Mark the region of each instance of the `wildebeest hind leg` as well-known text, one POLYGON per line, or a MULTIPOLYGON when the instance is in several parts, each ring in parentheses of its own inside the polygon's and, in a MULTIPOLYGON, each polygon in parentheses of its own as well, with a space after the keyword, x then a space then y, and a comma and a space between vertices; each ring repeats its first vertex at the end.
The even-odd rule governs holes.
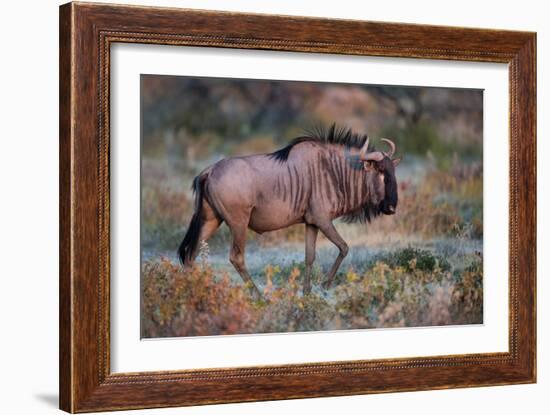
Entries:
POLYGON ((323 234, 332 242, 337 246, 339 250, 339 254, 334 263, 330 271, 327 275, 327 278, 323 286, 326 289, 330 288, 336 273, 341 263, 347 254, 349 249, 347 244, 338 233, 332 222, 328 221, 321 224, 317 224, 323 234))
POLYGON ((202 210, 203 224, 200 231, 199 242, 206 242, 215 232, 221 224, 222 220, 216 214, 208 202, 204 199, 202 210))
POLYGON ((185 262, 185 267, 192 267, 195 261, 195 259, 200 249, 200 242, 207 242, 208 240, 215 232, 219 227, 223 221, 219 218, 206 200, 203 200, 203 204, 201 212, 200 211, 201 219, 200 232, 198 238, 198 243, 194 251, 190 256, 185 262))
POLYGON ((303 292, 305 296, 311 292, 311 275, 312 265, 315 259, 316 241, 318 233, 319 228, 313 225, 306 224, 305 254, 305 274, 303 292))
MULTIPOLYGON (((219 227, 221 225, 222 221, 217 218, 213 218, 204 222, 203 226, 202 226, 199 238, 199 243, 206 243, 208 240, 215 232, 219 227)), ((200 245, 199 248, 200 250, 200 245)))
POLYGON ((258 300, 262 297, 260 292, 254 283, 246 268, 245 261, 245 250, 247 226, 240 226, 236 224, 232 224, 228 223, 233 237, 233 241, 230 253, 230 261, 236 269, 250 291, 253 297, 258 300))

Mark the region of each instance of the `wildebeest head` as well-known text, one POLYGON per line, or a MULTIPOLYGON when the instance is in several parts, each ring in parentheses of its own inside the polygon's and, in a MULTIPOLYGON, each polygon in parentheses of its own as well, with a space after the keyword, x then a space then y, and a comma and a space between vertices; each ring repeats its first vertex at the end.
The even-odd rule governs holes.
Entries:
POLYGON ((398 189, 395 174, 395 168, 401 160, 401 157, 393 159, 396 147, 394 143, 390 140, 382 138, 381 140, 387 143, 390 148, 390 152, 373 151, 368 152, 369 140, 368 137, 360 152, 360 158, 363 163, 365 170, 373 173, 372 177, 373 181, 374 196, 378 205, 380 212, 389 215, 395 214, 398 201, 398 189))

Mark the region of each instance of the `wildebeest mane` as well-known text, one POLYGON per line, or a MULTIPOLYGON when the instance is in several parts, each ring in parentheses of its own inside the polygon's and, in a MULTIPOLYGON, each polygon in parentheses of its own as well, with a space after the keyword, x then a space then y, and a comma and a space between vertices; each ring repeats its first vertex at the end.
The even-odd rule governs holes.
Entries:
MULTIPOLYGON (((326 144, 331 144, 342 145, 353 148, 362 148, 367 138, 367 134, 360 134, 353 132, 351 128, 339 127, 334 122, 329 128, 322 125, 315 126, 311 129, 306 131, 305 135, 295 138, 285 147, 270 154, 269 156, 279 162, 284 162, 288 159, 290 152, 295 145, 304 142, 314 142, 326 144)), ((369 146, 369 151, 373 151, 370 144, 369 146)))

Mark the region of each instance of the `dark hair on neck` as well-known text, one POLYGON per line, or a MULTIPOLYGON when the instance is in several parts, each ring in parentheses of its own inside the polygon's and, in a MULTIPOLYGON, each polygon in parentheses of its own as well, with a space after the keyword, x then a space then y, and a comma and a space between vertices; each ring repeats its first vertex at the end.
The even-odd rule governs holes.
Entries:
MULTIPOLYGON (((323 125, 318 125, 306 131, 304 135, 293 139, 286 147, 269 154, 270 157, 280 162, 284 162, 288 159, 290 152, 295 145, 304 142, 315 142, 325 144, 333 144, 356 148, 362 148, 368 137, 367 134, 362 134, 354 133, 351 128, 339 127, 334 122, 330 127, 326 127, 323 125)), ((372 151, 371 147, 369 144, 369 151, 372 151)))

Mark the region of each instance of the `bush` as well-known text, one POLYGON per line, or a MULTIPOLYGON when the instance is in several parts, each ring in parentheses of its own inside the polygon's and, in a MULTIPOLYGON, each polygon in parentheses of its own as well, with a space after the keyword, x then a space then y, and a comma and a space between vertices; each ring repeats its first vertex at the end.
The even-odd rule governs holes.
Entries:
POLYGON ((241 282, 233 283, 227 274, 217 275, 205 262, 186 272, 166 259, 146 262, 143 267, 142 324, 142 337, 198 336, 228 334, 309 331, 387 327, 404 327, 482 323, 483 304, 481 261, 477 260, 465 269, 450 272, 448 264, 441 266, 442 260, 428 251, 406 248, 383 260, 378 260, 360 274, 351 268, 341 276, 335 287, 329 290, 315 289, 319 279, 314 279, 314 291, 306 296, 302 295, 303 264, 283 269, 269 265, 264 269, 263 300, 254 301, 241 282))
POLYGON ((142 337, 160 337, 214 335, 242 333, 251 331, 256 323, 256 306, 242 287, 232 285, 227 275, 217 279, 210 268, 197 266, 188 272, 183 272, 179 265, 175 265, 165 258, 159 261, 148 261, 143 266, 142 290, 142 337))
POLYGON ((453 290, 452 297, 452 306, 451 310, 453 317, 457 322, 457 324, 469 324, 480 323, 479 316, 483 316, 483 267, 481 261, 475 261, 462 272, 453 290))
POLYGON ((448 260, 438 255, 434 255, 431 251, 409 247, 390 254, 384 258, 386 263, 395 267, 397 266, 405 268, 409 272, 415 269, 432 272, 439 268, 442 271, 449 271, 451 268, 450 264, 448 260))
POLYGON ((416 267, 416 262, 414 257, 406 266, 391 266, 379 261, 360 278, 350 278, 348 283, 337 288, 336 295, 337 302, 336 306, 342 321, 349 323, 348 328, 399 327, 405 326, 409 327, 454 324, 449 311, 450 303, 452 274, 435 266, 431 272, 416 267))

